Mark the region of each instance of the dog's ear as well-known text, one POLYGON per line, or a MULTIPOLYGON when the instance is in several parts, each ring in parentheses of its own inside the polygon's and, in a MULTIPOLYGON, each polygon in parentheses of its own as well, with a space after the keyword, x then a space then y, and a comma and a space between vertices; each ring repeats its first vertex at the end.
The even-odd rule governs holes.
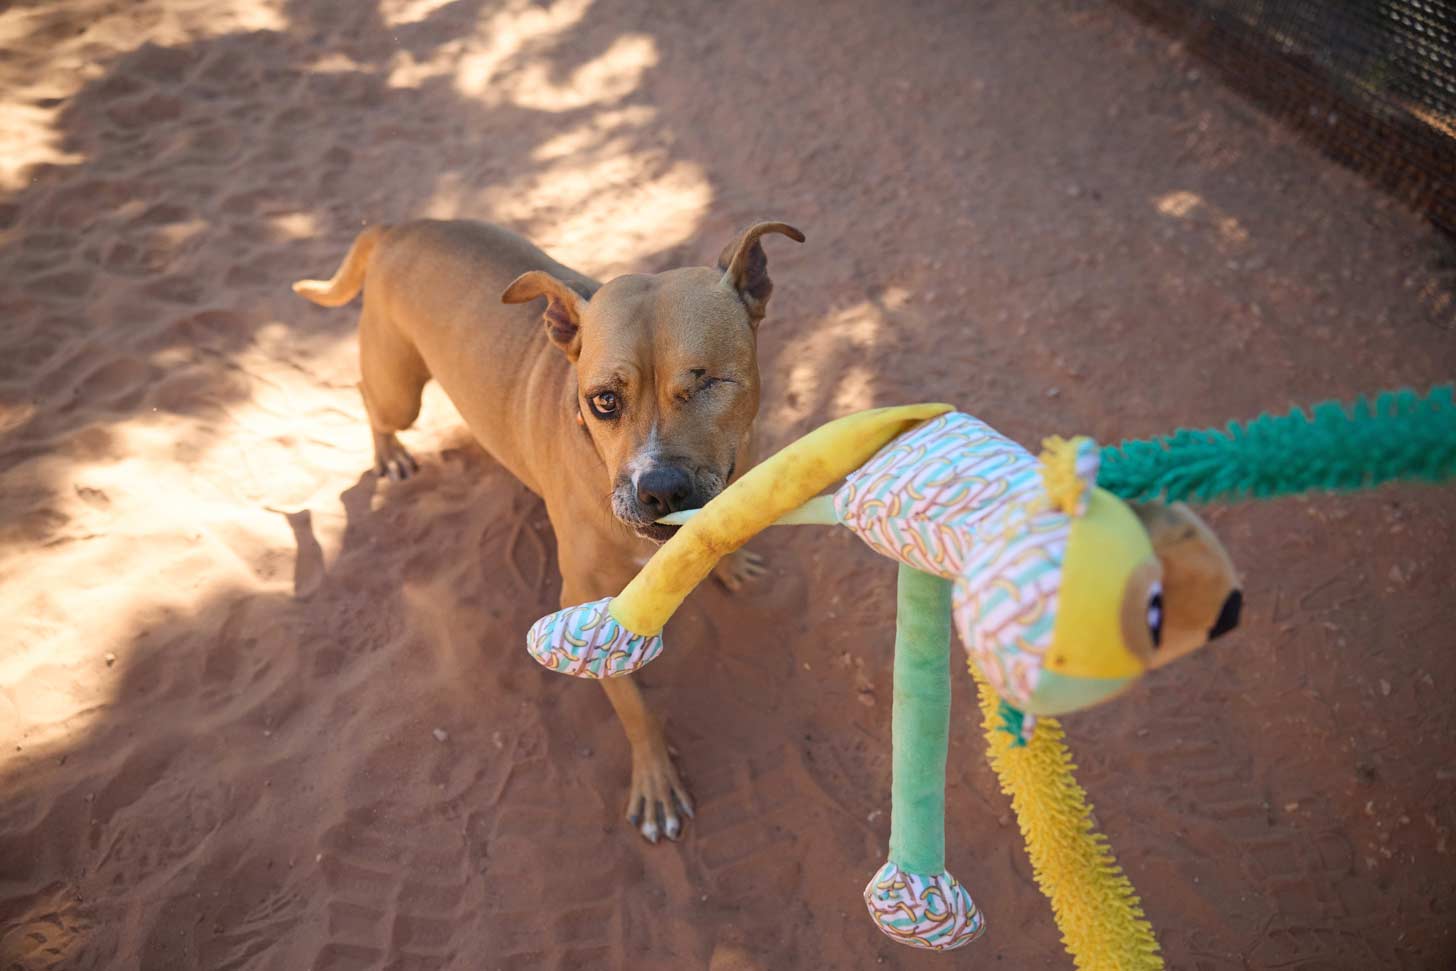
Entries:
POLYGON ((1163 625, 1160 643, 1152 658, 1152 667, 1159 668, 1194 651, 1238 626, 1243 597, 1234 565, 1225 548, 1204 521, 1183 503, 1129 503, 1146 530, 1163 570, 1163 625))
POLYGON ((802 243, 805 239, 804 235, 793 227, 781 222, 760 222, 744 230, 737 239, 724 248, 718 259, 718 267, 724 271, 723 283, 735 291, 748 309, 751 322, 755 327, 764 316, 773 285, 767 273, 767 261, 759 239, 766 233, 778 233, 802 243))
POLYGON ((548 338, 574 363, 579 355, 581 343, 580 336, 581 313, 587 301, 585 297, 558 279, 543 271, 536 270, 524 273, 513 281, 501 295, 502 303, 512 304, 528 302, 542 296, 547 297, 547 305, 543 314, 543 320, 548 338))

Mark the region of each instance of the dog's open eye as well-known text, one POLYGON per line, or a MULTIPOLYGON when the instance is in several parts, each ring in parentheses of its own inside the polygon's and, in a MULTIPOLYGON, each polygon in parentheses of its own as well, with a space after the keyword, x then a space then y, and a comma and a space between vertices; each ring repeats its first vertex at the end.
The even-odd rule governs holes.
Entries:
POLYGON ((1161 645, 1163 622, 1163 596, 1161 586, 1156 584, 1150 590, 1146 613, 1147 624, 1151 634, 1153 645, 1155 649, 1161 645))
POLYGON ((611 419, 618 416, 621 405, 619 397, 616 392, 608 391, 596 393, 589 397, 588 403, 593 415, 599 419, 611 419))

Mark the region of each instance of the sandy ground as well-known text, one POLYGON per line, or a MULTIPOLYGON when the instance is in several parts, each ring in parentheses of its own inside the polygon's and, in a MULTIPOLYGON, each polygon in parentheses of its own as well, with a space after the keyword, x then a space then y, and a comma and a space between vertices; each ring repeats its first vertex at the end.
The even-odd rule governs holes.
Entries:
MULTIPOLYGON (((682 844, 649 847, 619 820, 629 762, 621 733, 599 689, 541 671, 522 650, 527 624, 557 604, 553 543, 539 504, 472 443, 445 399, 433 392, 410 442, 424 473, 401 486, 372 479, 349 311, 320 311, 288 293, 293 278, 330 273, 361 224, 425 214, 495 218, 597 276, 709 261, 735 227, 761 215, 795 222, 810 242, 772 247, 777 294, 762 340, 765 439, 774 447, 849 409, 915 400, 951 400, 1028 443, 1049 432, 1137 436, 1456 374, 1456 321, 1435 240, 1410 217, 1207 81, 1176 46, 1103 3, 724 4, 513 0, 25 0, 0 9, 0 616, 0 969, 118 969, 869 968, 1069 968, 983 754, 963 678, 952 745, 949 862, 989 916, 989 935, 954 960, 926 958, 879 937, 858 899, 887 838, 892 569, 846 534, 781 531, 760 543, 774 570, 746 599, 706 588, 682 611, 676 649, 644 676, 701 810, 682 844)), ((1155 677, 1128 699, 1067 722, 1100 823, 1134 880, 1173 968, 1446 968, 1456 963, 1456 652, 1456 492, 1396 488, 1372 494, 1214 510, 1212 517, 1247 574, 1246 626, 1216 650, 1155 677)))

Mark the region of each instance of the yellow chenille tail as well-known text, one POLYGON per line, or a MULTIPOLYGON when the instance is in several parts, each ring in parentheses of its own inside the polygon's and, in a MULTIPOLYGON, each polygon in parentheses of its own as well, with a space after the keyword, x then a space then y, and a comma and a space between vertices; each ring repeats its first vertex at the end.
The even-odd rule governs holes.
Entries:
POLYGON ((1150 971, 1164 967, 1151 926, 1145 918, 1132 885, 1116 863, 1104 836, 1093 831, 1086 795, 1073 776, 1074 767, 1060 725, 1052 718, 1038 719, 1031 741, 1021 747, 1001 726, 1000 699, 984 680, 977 677, 988 755, 1005 794, 1010 795, 1039 887, 1050 901, 1065 946, 1079 971, 1114 969, 1122 971, 1150 971))

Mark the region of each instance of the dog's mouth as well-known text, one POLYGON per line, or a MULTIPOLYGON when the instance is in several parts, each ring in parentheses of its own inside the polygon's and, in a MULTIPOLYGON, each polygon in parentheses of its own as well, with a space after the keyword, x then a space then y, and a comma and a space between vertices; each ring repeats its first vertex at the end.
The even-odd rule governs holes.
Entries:
POLYGON ((634 525, 634 530, 638 536, 658 544, 662 544, 672 537, 681 527, 677 525, 654 523, 634 525))
POLYGON ((626 479, 620 480, 612 493, 612 509, 617 519, 639 537, 657 544, 666 543, 686 521, 684 517, 701 508, 723 491, 732 474, 732 466, 727 476, 715 472, 699 471, 693 475, 693 488, 690 496, 683 498, 684 512, 655 516, 637 500, 635 487, 626 479))
POLYGON ((643 519, 637 508, 623 509, 621 502, 614 502, 614 512, 619 522, 633 532, 637 537, 660 545, 669 539, 681 528, 681 524, 656 522, 643 519))

